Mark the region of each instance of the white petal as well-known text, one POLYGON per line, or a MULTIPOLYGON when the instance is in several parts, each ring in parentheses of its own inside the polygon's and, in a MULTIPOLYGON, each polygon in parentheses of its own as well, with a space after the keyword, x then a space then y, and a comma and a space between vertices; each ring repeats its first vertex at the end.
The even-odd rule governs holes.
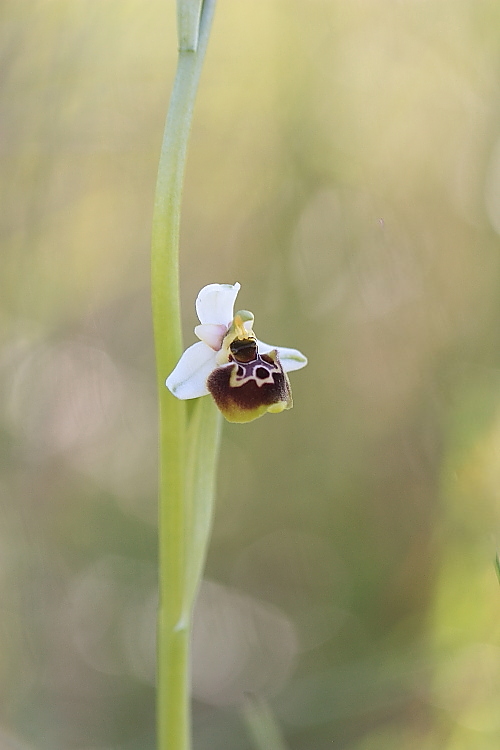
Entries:
POLYGON ((279 359, 286 373, 288 372, 300 369, 307 365, 308 361, 306 357, 298 350, 290 348, 272 346, 258 340, 257 343, 259 353, 267 353, 275 349, 278 351, 279 359))
POLYGON ((166 385, 175 397, 183 400, 200 397, 209 393, 206 384, 207 378, 216 366, 216 354, 212 349, 202 342, 197 342, 185 351, 173 371, 166 380, 166 385))
POLYGON ((204 287, 198 295, 196 302, 196 309, 199 320, 203 324, 209 324, 224 325, 228 328, 233 318, 233 313, 234 305, 240 286, 239 282, 233 285, 223 284, 211 284, 204 287))
POLYGON ((222 345, 222 342, 227 332, 227 327, 223 325, 210 324, 202 324, 195 327, 194 331, 200 340, 215 351, 219 351, 222 345))

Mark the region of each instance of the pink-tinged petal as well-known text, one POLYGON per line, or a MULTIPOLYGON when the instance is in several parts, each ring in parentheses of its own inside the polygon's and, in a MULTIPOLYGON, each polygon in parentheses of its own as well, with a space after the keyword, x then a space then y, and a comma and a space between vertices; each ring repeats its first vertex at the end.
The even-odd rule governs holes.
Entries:
POLYGON ((223 325, 228 328, 233 318, 234 304, 241 285, 236 282, 234 285, 222 284, 211 284, 204 287, 198 295, 196 302, 196 311, 199 319, 202 324, 208 324, 223 325))
POLYGON ((205 323, 207 324, 202 324, 195 327, 194 331, 198 338, 208 346, 215 351, 219 351, 222 345, 223 340, 227 332, 227 327, 224 325, 220 325, 205 323))
POLYGON ((209 394, 206 384, 207 378, 216 366, 215 357, 215 352, 203 342, 197 342, 185 351, 173 371, 166 380, 166 385, 175 397, 183 400, 195 398, 209 394))
POLYGON ((258 340, 257 343, 259 353, 263 354, 268 353, 273 350, 278 350, 279 360, 285 372, 288 372, 300 369, 307 365, 308 361, 306 357, 298 350, 290 348, 272 346, 258 340))

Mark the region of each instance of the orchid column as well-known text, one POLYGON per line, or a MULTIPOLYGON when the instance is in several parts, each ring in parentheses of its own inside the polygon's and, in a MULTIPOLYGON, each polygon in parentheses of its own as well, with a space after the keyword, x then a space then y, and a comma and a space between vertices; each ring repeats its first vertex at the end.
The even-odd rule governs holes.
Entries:
POLYGON ((165 128, 158 173, 152 231, 152 300, 159 406, 159 600, 157 634, 157 750, 190 750, 189 667, 189 647, 191 611, 202 561, 194 561, 190 555, 195 536, 205 531, 204 553, 211 514, 209 506, 204 508, 197 532, 191 527, 195 512, 189 499, 196 491, 196 479, 202 469, 205 477, 202 495, 207 506, 211 505, 218 443, 218 414, 213 404, 201 398, 190 421, 191 440, 187 440, 187 420, 185 403, 173 398, 165 387, 165 378, 175 365, 182 350, 180 319, 178 254, 181 199, 188 139, 197 88, 215 7, 215 0, 178 0, 177 11, 179 50, 178 65, 165 128), (203 438, 211 448, 203 453, 200 442, 203 438))

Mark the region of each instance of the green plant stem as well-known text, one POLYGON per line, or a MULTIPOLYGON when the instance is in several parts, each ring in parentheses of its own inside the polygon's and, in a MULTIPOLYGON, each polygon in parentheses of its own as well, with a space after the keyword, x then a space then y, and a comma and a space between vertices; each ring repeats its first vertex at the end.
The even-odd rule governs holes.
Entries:
POLYGON ((157 634, 157 750, 188 750, 190 746, 189 673, 189 624, 185 616, 186 582, 186 524, 185 479, 186 453, 186 405, 172 396, 165 386, 165 379, 175 365, 182 351, 179 288, 179 239, 181 199, 188 140, 197 88, 215 6, 215 0, 204 0, 200 20, 197 50, 180 49, 177 70, 166 123, 160 158, 156 190, 152 232, 152 303, 159 403, 159 599, 157 634))
POLYGON ((255 747, 259 750, 288 750, 288 746, 285 741, 283 734, 268 704, 264 698, 255 696, 248 695, 243 705, 242 713, 255 747))

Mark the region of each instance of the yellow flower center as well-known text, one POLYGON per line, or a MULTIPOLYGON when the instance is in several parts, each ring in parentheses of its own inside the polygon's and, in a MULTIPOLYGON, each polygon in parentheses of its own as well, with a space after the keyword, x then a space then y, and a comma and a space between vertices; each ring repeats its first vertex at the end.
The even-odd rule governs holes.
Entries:
POLYGON ((234 359, 231 352, 231 344, 236 341, 242 341, 255 342, 256 338, 251 325, 247 329, 244 324, 250 322, 253 324, 254 318, 253 314, 248 311, 242 310, 235 315, 226 335, 223 340, 221 348, 217 355, 216 360, 217 365, 227 364, 234 359))

